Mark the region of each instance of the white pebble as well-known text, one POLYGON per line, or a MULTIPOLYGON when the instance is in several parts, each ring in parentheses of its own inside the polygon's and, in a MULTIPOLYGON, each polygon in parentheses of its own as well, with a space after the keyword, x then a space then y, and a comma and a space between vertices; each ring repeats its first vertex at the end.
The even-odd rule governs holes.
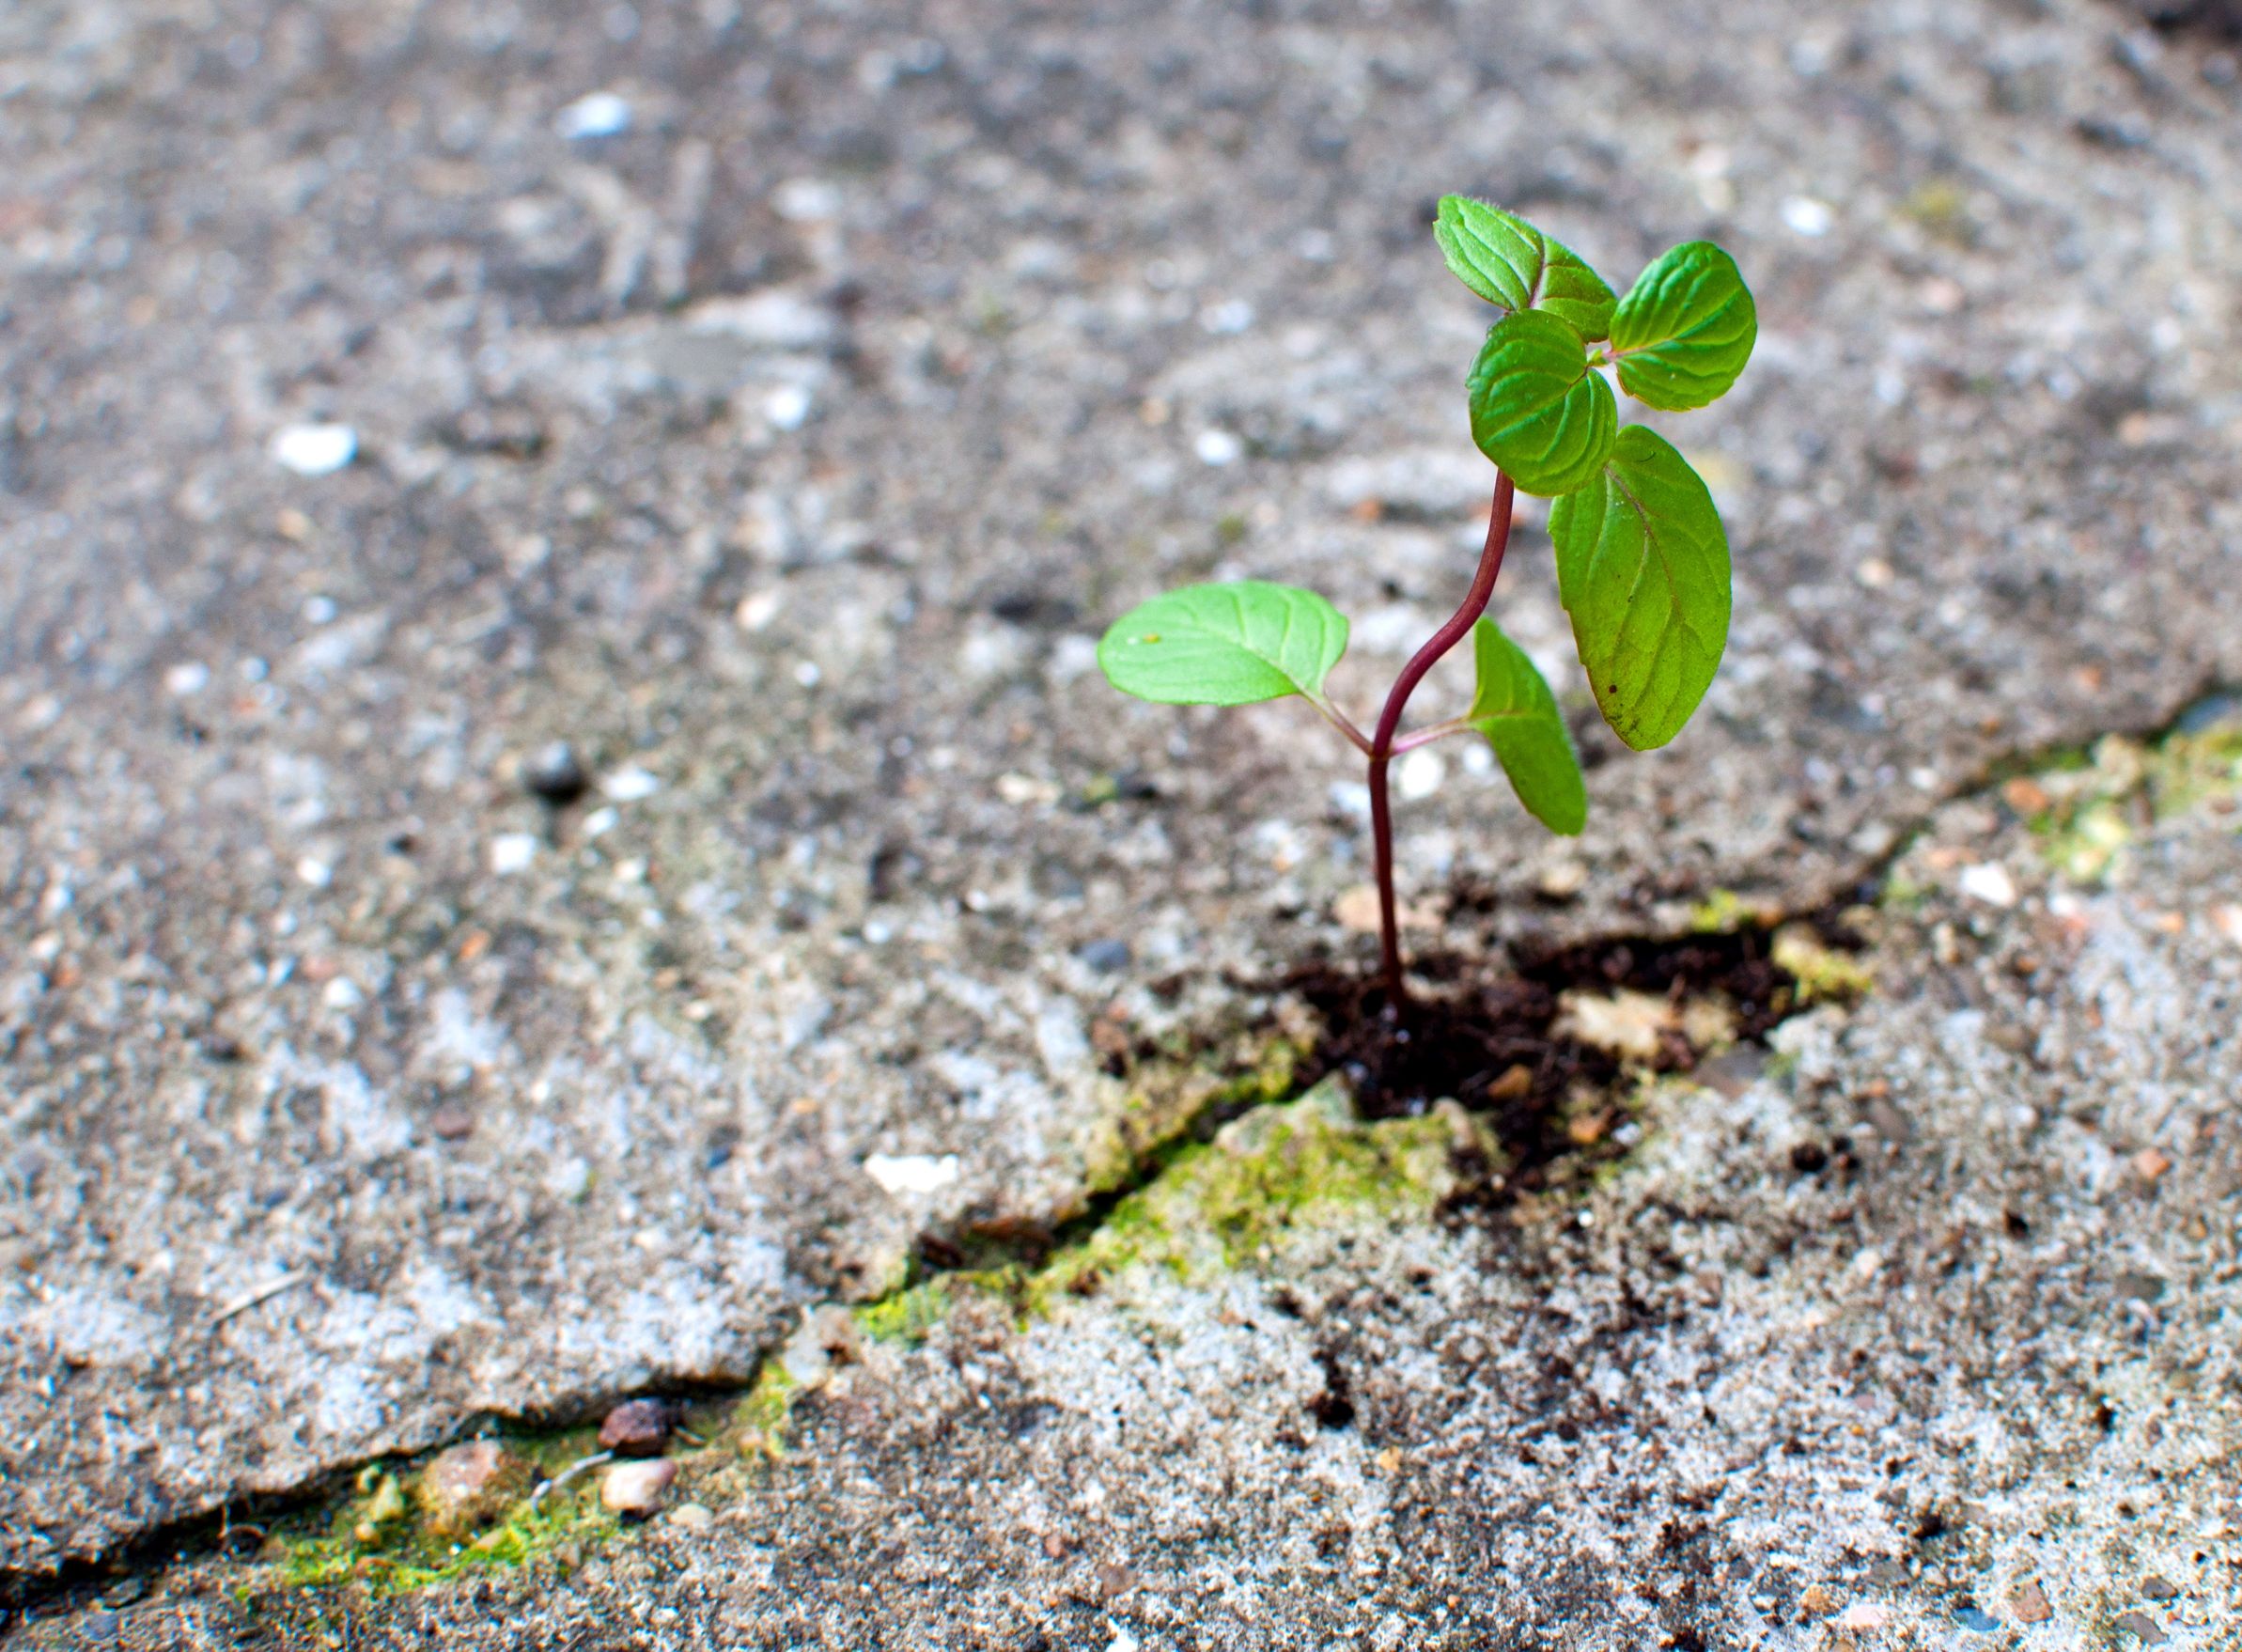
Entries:
POLYGON ((208 666, 198 662, 187 662, 171 667, 165 674, 164 681, 167 692, 176 696, 184 697, 197 693, 207 685, 210 675, 208 666))
POLYGON ((2017 893, 2014 881, 2005 867, 1993 862, 1964 867, 1959 878, 1959 888, 1963 894, 1999 908, 2012 908, 2017 901, 2017 893))
POLYGON ((1244 444, 1236 434, 1220 429, 1207 429, 1196 438, 1195 450, 1199 460, 1210 466, 1225 466, 1236 461, 1244 454, 1244 444))
POLYGON ((1783 222, 1793 232, 1806 238, 1819 238, 1829 233, 1834 224, 1834 213, 1828 204, 1809 196, 1790 196, 1781 202, 1780 212, 1783 222))
POLYGON ((538 846, 537 836, 524 833, 499 834, 490 844, 490 862, 492 873, 503 876, 516 874, 526 869, 535 859, 538 846))
POLYGON ((1243 299, 1234 299, 1207 307, 1201 314, 1201 324, 1207 332, 1219 335, 1240 334, 1250 329, 1255 318, 1255 309, 1251 302, 1243 299))
POLYGON ((620 803, 640 801, 654 794, 660 787, 661 783, 655 775, 640 767, 629 766, 610 774, 601 783, 602 792, 611 800, 620 803))
POLYGON ((617 1463, 607 1470, 601 1484, 601 1503, 609 1511, 622 1515, 643 1517, 655 1512, 677 1473, 676 1465, 665 1457, 617 1463))
POLYGON ((1425 747, 1405 754, 1396 768, 1397 789, 1405 801, 1419 801, 1433 796, 1439 791, 1445 779, 1445 764, 1437 754, 1425 747))
POLYGON ((886 1192, 893 1195, 930 1193, 957 1181, 961 1174, 958 1156, 901 1155, 895 1156, 876 1153, 865 1158, 864 1171, 886 1192))
POLYGON ((794 666, 792 675, 799 685, 806 689, 816 687, 821 679, 821 671, 814 662, 802 661, 794 666))
POLYGON ((581 141, 618 135, 630 130, 632 120, 632 111, 629 102, 618 94, 602 90, 582 98, 561 110, 555 119, 555 129, 564 139, 581 141))
POLYGON ((776 616, 783 599, 777 590, 767 589, 748 595, 738 604, 735 614, 736 622, 744 630, 754 631, 764 630, 776 616))
POLYGON ((312 887, 319 888, 326 887, 332 881, 333 868, 329 864, 315 857, 307 857, 298 860, 294 869, 300 881, 312 887))
POLYGON ((781 217, 794 223, 817 223, 830 221, 840 216, 843 203, 840 190, 831 183, 817 179, 798 178, 782 182, 773 194, 772 206, 781 217))
POLYGON ((601 836, 615 827, 619 820, 619 814, 612 807, 602 807, 586 816, 583 824, 584 834, 587 839, 601 836))
POLYGON ((355 430, 348 425, 330 423, 289 425, 275 434, 270 452, 279 465, 298 475, 313 477, 333 474, 349 465, 357 455, 358 440, 355 430))
POLYGON ((799 385, 785 385, 772 390, 765 398, 763 408, 765 417, 775 429, 790 431, 800 429, 806 421, 811 411, 812 401, 808 391, 799 385))

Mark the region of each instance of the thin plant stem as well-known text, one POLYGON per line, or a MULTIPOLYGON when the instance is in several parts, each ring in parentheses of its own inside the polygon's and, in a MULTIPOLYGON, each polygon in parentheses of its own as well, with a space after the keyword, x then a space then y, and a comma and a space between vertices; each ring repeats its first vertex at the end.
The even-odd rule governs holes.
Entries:
POLYGON ((1452 735, 1466 731, 1472 726, 1467 717, 1457 716, 1399 737, 1392 744, 1392 755, 1397 756, 1452 735))
POLYGON ((1310 702, 1331 725, 1365 756, 1371 755, 1372 747, 1371 740, 1336 705, 1319 695, 1309 695, 1310 702))
POLYGON ((1412 656, 1391 690, 1370 741, 1368 773, 1381 929, 1381 965, 1389 1013, 1405 1013, 1409 1002, 1400 952, 1393 880, 1393 838, 1387 771, 1395 749, 1395 739, 1409 698, 1428 671, 1466 635, 1489 603, 1510 534, 1515 491, 1510 477, 1498 472, 1484 550, 1471 587, 1454 616, 1412 656))

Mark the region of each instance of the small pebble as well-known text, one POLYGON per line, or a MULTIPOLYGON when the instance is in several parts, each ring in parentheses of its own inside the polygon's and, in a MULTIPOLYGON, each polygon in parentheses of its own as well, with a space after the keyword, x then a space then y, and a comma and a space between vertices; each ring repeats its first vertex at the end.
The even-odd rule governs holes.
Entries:
POLYGON ((1856 1601, 1845 1609, 1837 1620, 1837 1628, 1847 1630, 1871 1630, 1883 1628, 1891 1622, 1892 1614, 1889 1608, 1872 1602, 1856 1601))
POLYGON ((2030 1625, 2047 1622, 2052 1615, 2051 1606, 2042 1588, 2036 1581, 2028 1581, 2018 1587, 2009 1600, 2010 1611, 2019 1623, 2030 1625))
POLYGON ((1834 213, 1829 205, 1814 198, 1803 196, 1790 196, 1781 203, 1780 211, 1785 225, 1795 233, 1807 238, 1819 238, 1828 234, 1834 225, 1834 213))
POLYGON ((1439 755, 1425 747, 1404 755, 1395 770, 1395 787, 1404 801, 1422 801, 1434 795, 1442 787, 1446 774, 1445 763, 1439 755))
POLYGON ((1983 1633, 1998 1630, 2001 1627, 2000 1620, 1973 1606, 1962 1606, 1954 1609, 1954 1615, 1956 1625, 1965 1630, 1983 1633))
POLYGON ((539 748, 525 763, 522 771, 523 783, 531 793, 557 806, 574 802, 589 788, 589 779, 570 744, 565 740, 554 740, 539 748))
POLYGON ((2178 1598, 2181 1593, 2178 1587, 2160 1576, 2152 1575, 2144 1580, 2141 1587, 2141 1592, 2144 1597, 2155 1601, 2167 1602, 2178 1598))
POLYGON ((689 1532, 699 1534, 708 1532, 715 1524, 715 1517, 707 1507, 695 1503, 688 1503, 676 1507, 668 1517, 673 1523, 689 1532))
POLYGON ((530 834, 505 834, 492 838, 489 849, 490 869, 499 876, 514 875, 527 869, 536 857, 538 846, 537 839, 530 834))
POLYGON ((1087 943, 1076 948, 1076 956, 1087 967, 1097 972, 1110 974, 1127 967, 1133 958, 1130 944, 1124 940, 1109 938, 1087 943))
POLYGON ((471 1113, 462 1105, 453 1102, 441 1106, 430 1118, 430 1130, 440 1139, 446 1141, 461 1141, 474 1133, 475 1121, 471 1113))
POLYGON ((2117 1629, 2132 1632, 2144 1645, 2152 1646, 2163 1644, 2167 1637, 2161 1627, 2145 1613, 2138 1611, 2129 1611, 2119 1615, 2115 1621, 2117 1629))
POLYGON ((661 1399, 642 1398, 620 1402, 606 1414, 598 1438, 600 1448, 631 1456, 652 1456, 659 1453, 669 1436, 675 1414, 673 1408, 661 1399))
POLYGON ((2017 892, 2013 879, 2006 868, 1997 864, 1987 863, 1964 867, 1959 878, 1959 887, 1963 894, 1989 905, 2003 909, 2014 907, 2017 899, 2017 892))
POLYGON ((890 1194, 922 1194, 933 1192, 957 1181, 962 1172, 958 1155, 890 1155, 875 1153, 866 1157, 864 1166, 866 1175, 890 1194))
POLYGON ((601 1485, 601 1503, 609 1511, 630 1518, 645 1518, 657 1510, 677 1472, 675 1462, 660 1457, 615 1464, 607 1471, 601 1485))
POLYGON ((613 92, 601 91, 583 97, 561 110, 555 119, 555 129, 563 138, 571 141, 583 141, 619 135, 629 131, 632 123, 632 108, 623 97, 613 92))
POLYGON ((425 1467, 415 1487, 415 1498, 430 1531, 441 1536, 459 1536, 496 1520, 510 1504, 530 1490, 536 1476, 532 1464, 494 1441, 482 1440, 453 1446, 441 1453, 425 1467))
POLYGON ((600 787, 606 798, 620 803, 636 802, 651 796, 660 788, 660 780, 642 767, 631 766, 617 771, 606 777, 600 787))
POLYGON ((807 420, 812 409, 812 399, 808 391, 801 386, 786 385, 772 390, 766 397, 763 404, 764 417, 777 429, 790 431, 800 429, 807 420))
POLYGON ((1194 444, 1195 452, 1203 463, 1216 467, 1225 466, 1238 460, 1244 453, 1244 443, 1233 433, 1218 429, 1210 429, 1200 433, 1194 444))
POLYGON ((358 444, 355 429, 345 424, 320 423, 288 426, 276 433, 271 446, 272 457, 282 467, 300 476, 314 477, 334 474, 349 465, 356 456, 358 444))
POLYGON ((1580 893, 1587 881, 1587 868, 1581 862, 1568 858, 1557 862, 1545 868, 1537 880, 1536 890, 1543 897, 1552 900, 1570 900, 1580 893))

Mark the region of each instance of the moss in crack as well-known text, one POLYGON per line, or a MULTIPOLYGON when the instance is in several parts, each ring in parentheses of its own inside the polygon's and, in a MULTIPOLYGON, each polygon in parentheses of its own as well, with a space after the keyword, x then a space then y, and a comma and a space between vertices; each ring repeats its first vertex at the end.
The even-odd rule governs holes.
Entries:
POLYGON ((968 1301, 987 1304, 1024 1326, 1057 1314, 1068 1301, 1096 1293, 1131 1270, 1151 1269, 1189 1282, 1269 1263, 1292 1237, 1348 1222, 1425 1220, 1466 1178, 1456 1166, 1459 1154, 1491 1163, 1496 1149, 1472 1120, 1453 1106, 1415 1118, 1366 1121, 1356 1116, 1342 1083, 1331 1078, 1294 1101, 1262 1104, 1227 1123, 1207 1142, 1171 1142, 1148 1162, 1159 1166, 1150 1178, 1061 1239, 1046 1261, 938 1273, 852 1309, 815 1309, 787 1347, 769 1356, 724 1431, 747 1462, 782 1460, 794 1406, 824 1379, 829 1349, 854 1337, 879 1344, 915 1346, 968 1301), (819 1331, 824 1315, 841 1322, 819 1331))
POLYGON ((1793 977, 1793 1004, 1800 1008, 1826 1002, 1847 1003, 1865 996, 1875 989, 1874 976, 1856 956, 1829 945, 1810 924, 1796 923, 1783 926, 1773 936, 1769 955, 1774 964, 1793 977))
POLYGON ((1088 1128, 1080 1145, 1085 1190, 1094 1197, 1111 1192, 1141 1176, 1144 1164, 1204 1121, 1225 1120, 1294 1093, 1306 1041, 1281 1031, 1273 1036, 1243 1034, 1222 1045, 1195 1051, 1151 1049, 1138 1052, 1127 1069, 1124 1089, 1117 1105, 1106 1111, 1088 1128))
MULTIPOLYGON (((599 1504, 597 1476, 587 1476, 513 1502, 484 1530, 469 1537, 435 1532, 407 1494, 417 1466, 385 1461, 363 1467, 343 1500, 293 1511, 274 1522, 261 1556, 262 1570, 239 1591, 246 1605, 272 1588, 290 1590, 356 1582, 381 1594, 415 1589, 450 1581, 480 1569, 520 1566, 546 1556, 566 1566, 612 1535, 618 1522, 599 1504)), ((508 1439, 507 1449, 528 1459, 541 1480, 553 1480, 598 1450, 595 1429, 574 1428, 508 1439)))
POLYGON ((1731 934, 1749 927, 1767 927, 1780 919, 1780 912, 1749 903, 1735 891, 1722 887, 1715 889, 1689 910, 1687 927, 1693 934, 1731 934))
POLYGON ((1132 1268, 1152 1266, 1189 1281, 1270 1260, 1283 1239, 1301 1230, 1361 1218, 1423 1219, 1458 1184, 1454 1160, 1460 1147, 1487 1148, 1460 1112, 1448 1108, 1425 1116, 1367 1123, 1355 1116, 1345 1088, 1328 1080, 1295 1102, 1262 1106, 1226 1124, 1211 1141, 1176 1150, 1155 1178, 1118 1202, 1094 1230, 1062 1249, 1023 1282, 1020 1303, 1031 1317, 1047 1316, 1068 1296, 1095 1291, 1102 1281, 1132 1268))
POLYGON ((2107 735, 2087 748, 2054 754, 2027 771, 2014 774, 2000 787, 2001 800, 2028 824, 2047 861, 2076 883, 2099 884, 2122 876, 2130 845, 2141 831, 2199 805, 2232 814, 2242 802, 2242 703, 2217 696, 2184 713, 2170 732, 2146 742, 2119 735, 2107 735))
POLYGON ((784 1457, 792 1408, 804 1387, 787 1368, 783 1350, 765 1356, 746 1395, 740 1401, 724 1431, 739 1456, 751 1460, 758 1458, 775 1461, 784 1457))

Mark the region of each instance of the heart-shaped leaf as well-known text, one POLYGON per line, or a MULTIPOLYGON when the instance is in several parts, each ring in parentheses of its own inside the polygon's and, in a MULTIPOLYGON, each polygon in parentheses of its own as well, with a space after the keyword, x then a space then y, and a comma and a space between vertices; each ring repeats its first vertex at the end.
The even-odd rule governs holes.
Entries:
POLYGON ((1690 242, 1669 250, 1646 268, 1618 304, 1611 322, 1611 341, 1622 389, 1648 406, 1666 411, 1685 411, 1705 406, 1727 392, 1748 362, 1756 337, 1756 307, 1731 256, 1708 242, 1690 242))
POLYGON ((1611 454, 1617 428, 1616 400, 1602 376, 1589 368, 1581 338, 1570 326, 1547 312, 1528 310, 1503 317, 1491 330, 1468 379, 1473 438, 1482 451, 1509 475, 1519 491, 1547 497, 1569 493, 1591 480, 1611 454))
POLYGON ((1586 808, 1584 785, 1569 733, 1550 689, 1529 657, 1490 620, 1482 617, 1473 629, 1478 681, 1467 721, 1488 740, 1520 802, 1541 822, 1559 834, 1576 835, 1584 826, 1586 808))
POLYGON ((1724 648, 1731 611, 1731 554, 1720 521, 1705 484, 1673 446, 1644 427, 1629 426, 1620 433, 1608 465, 1588 486, 1553 503, 1549 519, 1563 603, 1570 616, 1579 651, 1606 720, 1630 748, 1646 750, 1667 743, 1683 727, 1710 684, 1724 648))
POLYGON ((1433 234, 1452 272, 1480 297, 1514 312, 1543 308, 1565 321, 1588 343, 1607 338, 1616 300, 1610 287, 1575 253, 1520 218, 1471 197, 1449 195, 1440 200, 1433 234))
POLYGON ((1261 581, 1191 585, 1155 597, 1126 614, 1111 626, 1098 647, 1098 665, 1114 688, 1140 698, 1168 704, 1239 705, 1295 694, 1319 697, 1324 678, 1346 651, 1348 623, 1326 600, 1310 591, 1261 581))

